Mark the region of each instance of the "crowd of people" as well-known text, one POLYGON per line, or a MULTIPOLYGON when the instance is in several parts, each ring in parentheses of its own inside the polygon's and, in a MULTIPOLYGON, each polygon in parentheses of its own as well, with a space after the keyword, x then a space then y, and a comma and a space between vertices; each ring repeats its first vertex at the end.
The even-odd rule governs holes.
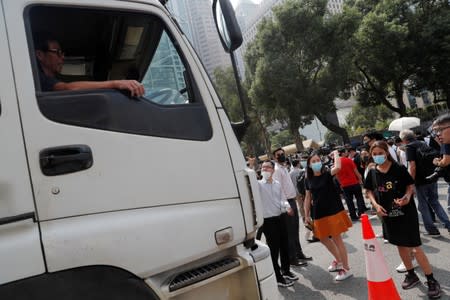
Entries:
POLYGON ((356 148, 349 145, 334 147, 333 151, 324 148, 312 151, 299 152, 287 157, 282 147, 272 151, 273 159, 259 163, 254 159, 248 160, 248 165, 256 170, 260 178, 259 185, 264 214, 264 223, 258 234, 259 240, 263 233, 270 249, 278 286, 289 287, 299 278, 289 266, 306 266, 311 257, 306 256, 302 249, 299 237, 300 223, 307 229, 306 239, 310 242, 320 241, 333 259, 327 269, 331 272, 336 272, 335 281, 341 281, 350 278, 352 274, 346 248, 342 236, 363 213, 376 213, 382 224, 382 236, 386 242, 397 247, 401 262, 396 271, 406 273, 401 287, 408 290, 421 282, 414 269, 419 265, 425 275, 429 299, 439 298, 441 294, 440 285, 433 275, 432 268, 425 253, 422 248, 419 227, 419 212, 427 235, 436 237, 442 234, 434 223, 437 217, 450 234, 450 184, 446 212, 438 200, 437 181, 439 177, 443 177, 445 181, 450 182, 450 176, 446 174, 450 164, 450 114, 439 117, 434 121, 427 137, 421 138, 409 129, 402 130, 397 137, 386 139, 378 132, 370 132, 363 136, 362 145, 356 148))

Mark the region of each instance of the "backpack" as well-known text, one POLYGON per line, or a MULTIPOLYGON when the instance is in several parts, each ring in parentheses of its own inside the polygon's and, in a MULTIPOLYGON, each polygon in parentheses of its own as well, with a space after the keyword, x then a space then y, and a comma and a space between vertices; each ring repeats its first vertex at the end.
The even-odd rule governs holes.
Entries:
POLYGON ((306 194, 305 181, 306 175, 306 171, 301 171, 298 177, 297 178, 297 189, 299 194, 304 195, 306 194))
POLYGON ((433 159, 440 157, 439 151, 429 146, 424 142, 418 141, 415 147, 416 149, 416 181, 419 180, 419 182, 428 183, 436 182, 437 178, 433 180, 426 180, 425 177, 429 176, 435 172, 436 167, 433 163, 433 159))

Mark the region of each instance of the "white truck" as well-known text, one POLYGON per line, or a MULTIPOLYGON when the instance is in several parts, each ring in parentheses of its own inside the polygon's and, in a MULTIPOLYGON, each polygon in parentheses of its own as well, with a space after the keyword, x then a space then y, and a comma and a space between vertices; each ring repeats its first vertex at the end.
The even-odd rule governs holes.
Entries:
MULTIPOLYGON (((245 161, 227 115, 198 57, 164 5, 156 0, 0 0, 0 139, 2 143, 0 150, 0 299, 88 299, 277 299, 278 294, 268 247, 255 241, 255 233, 263 220, 255 173, 245 167, 245 161), (60 80, 69 81, 133 78, 145 83, 148 93, 137 99, 117 90, 44 91, 39 80, 39 64, 35 55, 36 37, 43 32, 50 32, 63 47, 65 58, 60 80)), ((223 42, 230 52, 239 45, 239 33, 229 0, 216 0, 213 4, 219 31, 223 34, 223 42)))

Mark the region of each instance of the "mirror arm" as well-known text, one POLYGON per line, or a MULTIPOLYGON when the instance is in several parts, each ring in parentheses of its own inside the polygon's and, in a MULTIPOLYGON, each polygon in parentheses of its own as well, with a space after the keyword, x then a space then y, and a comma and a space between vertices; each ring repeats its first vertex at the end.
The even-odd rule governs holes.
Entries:
POLYGON ((240 143, 245 135, 247 129, 251 122, 247 112, 247 109, 245 104, 243 91, 240 78, 237 67, 236 60, 234 53, 234 51, 230 51, 230 56, 234 75, 238 92, 239 99, 240 101, 243 114, 243 120, 240 122, 232 122, 231 124, 237 138, 240 143))

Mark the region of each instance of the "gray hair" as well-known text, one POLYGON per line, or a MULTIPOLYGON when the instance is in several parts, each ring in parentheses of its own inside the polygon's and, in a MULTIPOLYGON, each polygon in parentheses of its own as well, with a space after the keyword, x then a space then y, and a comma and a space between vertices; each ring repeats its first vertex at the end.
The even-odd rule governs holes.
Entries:
POLYGON ((414 141, 416 138, 415 134, 412 130, 408 129, 405 129, 401 131, 399 135, 400 139, 406 141, 414 141))

